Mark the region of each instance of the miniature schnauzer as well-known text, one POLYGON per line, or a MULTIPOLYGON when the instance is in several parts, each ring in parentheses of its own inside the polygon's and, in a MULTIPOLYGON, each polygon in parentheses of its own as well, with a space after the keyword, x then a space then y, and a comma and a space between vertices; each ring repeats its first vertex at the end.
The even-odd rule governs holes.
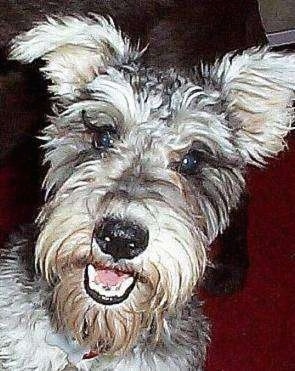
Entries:
POLYGON ((13 40, 10 58, 28 63, 41 57, 46 63, 41 69, 50 82, 49 90, 52 95, 52 114, 42 134, 45 163, 49 165, 44 182, 45 201, 36 223, 37 233, 28 230, 28 236, 14 236, 9 246, 1 250, 0 283, 0 362, 3 370, 202 370, 209 336, 208 325, 193 291, 204 275, 210 243, 228 226, 230 212, 235 209, 245 188, 244 175, 248 164, 263 166, 267 158, 275 155, 285 147, 284 138, 290 130, 293 117, 292 103, 295 84, 295 55, 271 52, 266 48, 253 48, 240 53, 229 53, 212 65, 189 71, 152 68, 141 63, 144 51, 130 41, 110 19, 95 15, 84 17, 51 18, 13 40), (33 255, 29 256, 30 247, 34 244, 33 255))

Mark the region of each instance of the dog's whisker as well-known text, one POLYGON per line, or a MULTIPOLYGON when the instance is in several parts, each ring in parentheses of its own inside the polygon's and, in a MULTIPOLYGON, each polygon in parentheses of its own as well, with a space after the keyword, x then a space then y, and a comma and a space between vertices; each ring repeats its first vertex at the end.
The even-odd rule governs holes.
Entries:
MULTIPOLYGON (((49 18, 13 40, 10 57, 21 62, 44 61, 41 71, 47 79, 53 100, 53 112, 42 132, 44 162, 49 168, 43 184, 47 197, 35 223, 38 233, 14 240, 0 267, 0 342, 0 368, 53 370, 77 369, 188 370, 201 370, 204 366, 209 329, 193 291, 203 278, 211 242, 228 227, 245 191, 245 174, 247 164, 261 166, 285 147, 284 138, 291 129, 294 112, 292 108, 295 86, 295 54, 274 53, 267 48, 251 48, 241 53, 230 52, 211 66, 201 66, 192 70, 148 67, 142 57, 144 53, 116 26, 111 18, 93 15, 49 18), (32 271, 33 258, 40 271, 32 271), (32 245, 32 253, 29 257, 27 252, 32 245)), ((224 263, 222 267, 228 278, 215 284, 226 292, 242 285, 244 274, 232 285, 233 274, 224 263)), ((236 237, 229 251, 233 252, 235 247, 245 255, 244 228, 233 223, 236 237)), ((226 250, 226 261, 232 261, 226 250)), ((218 264, 208 267, 212 271, 218 264)))

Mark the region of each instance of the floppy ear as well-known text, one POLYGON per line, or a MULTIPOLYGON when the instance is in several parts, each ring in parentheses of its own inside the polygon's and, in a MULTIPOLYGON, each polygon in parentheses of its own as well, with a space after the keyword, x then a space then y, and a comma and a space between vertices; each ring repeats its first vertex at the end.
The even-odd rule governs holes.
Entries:
POLYGON ((258 165, 264 164, 267 157, 274 156, 285 147, 284 138, 290 130, 294 116, 292 105, 294 99, 295 79, 295 54, 270 52, 267 48, 260 49, 251 48, 239 55, 232 53, 227 54, 221 61, 217 62, 211 71, 211 77, 221 91, 221 100, 225 107, 227 118, 233 131, 235 144, 247 162, 258 165))
POLYGON ((95 76, 104 70, 107 65, 121 63, 130 59, 137 57, 139 53, 131 49, 129 39, 122 36, 122 33, 114 25, 113 21, 100 16, 92 15, 92 18, 86 17, 71 17, 55 18, 47 17, 47 22, 37 24, 36 27, 29 31, 16 37, 12 42, 11 50, 9 58, 28 63, 40 58, 46 61, 46 66, 40 70, 51 80, 52 84, 49 88, 54 94, 75 96, 89 82, 93 80, 95 76))

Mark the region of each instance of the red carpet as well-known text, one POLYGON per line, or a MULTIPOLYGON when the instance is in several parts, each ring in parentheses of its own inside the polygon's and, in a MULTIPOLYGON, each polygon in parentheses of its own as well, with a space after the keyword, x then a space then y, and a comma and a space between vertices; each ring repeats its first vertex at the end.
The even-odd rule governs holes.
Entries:
POLYGON ((246 285, 243 291, 231 297, 206 299, 205 311, 212 323, 212 342, 209 349, 208 371, 287 371, 295 370, 295 319, 294 315, 295 305, 295 277, 295 232, 295 138, 289 138, 289 151, 281 155, 279 159, 271 161, 270 168, 263 170, 251 170, 249 176, 249 187, 251 196, 248 238, 250 258, 250 268, 246 285))
MULTIPOLYGON (((295 162, 295 138, 290 138, 289 142, 290 150, 281 156, 279 160, 273 160, 268 170, 251 170, 249 177, 249 186, 251 194, 249 240, 251 265, 246 286, 242 292, 231 297, 223 298, 206 298, 205 311, 212 324, 212 340, 209 350, 208 364, 207 369, 211 371, 272 371, 295 370, 295 321, 293 312, 295 308, 295 280, 293 267, 295 263, 295 174, 294 170, 295 162)), ((27 219, 32 201, 34 191, 30 187, 30 175, 23 166, 10 164, 0 170, 0 231, 3 239, 5 234, 27 219)))

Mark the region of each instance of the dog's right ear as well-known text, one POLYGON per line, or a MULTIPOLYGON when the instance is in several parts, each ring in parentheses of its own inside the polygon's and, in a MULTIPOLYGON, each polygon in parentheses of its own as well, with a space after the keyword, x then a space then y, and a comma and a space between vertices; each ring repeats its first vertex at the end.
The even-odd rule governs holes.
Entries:
POLYGON ((85 85, 90 82, 99 74, 105 71, 109 65, 115 65, 125 63, 138 57, 140 53, 136 50, 131 48, 129 39, 123 36, 120 30, 116 28, 112 20, 96 15, 89 17, 72 17, 54 18, 48 17, 46 22, 37 24, 35 28, 16 37, 11 43, 10 59, 17 60, 22 62, 29 63, 39 58, 43 59, 47 63, 41 70, 52 83, 49 87, 49 90, 56 95, 66 95, 70 98, 79 95, 85 85))

